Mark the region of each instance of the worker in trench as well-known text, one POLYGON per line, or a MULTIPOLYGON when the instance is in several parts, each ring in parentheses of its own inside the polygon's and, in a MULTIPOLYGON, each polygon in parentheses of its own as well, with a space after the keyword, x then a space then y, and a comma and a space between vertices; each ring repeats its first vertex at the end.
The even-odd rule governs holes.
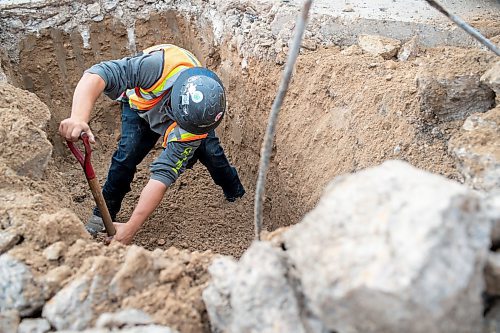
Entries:
MULTIPOLYGON (((91 142, 96 143, 88 123, 96 100, 102 93, 121 102, 121 137, 117 149, 113 155, 106 181, 102 191, 112 219, 115 221, 126 193, 131 190, 130 186, 138 165, 155 145, 158 139, 162 137, 164 150, 150 166, 151 177, 142 191, 138 202, 129 220, 125 223, 115 223, 116 233, 114 240, 130 245, 134 236, 161 201, 168 187, 187 169, 199 160, 208 170, 215 183, 221 187, 226 199, 231 202, 243 196, 245 192, 236 170, 228 161, 214 130, 220 124, 226 109, 226 98, 223 84, 215 73, 203 67, 192 53, 175 45, 165 44, 151 47, 135 56, 99 63, 86 70, 75 89, 70 117, 60 123, 59 131, 62 137, 73 142, 78 140, 82 132, 87 132, 91 142)), ((104 230, 104 224, 99 210, 96 206, 85 228, 94 236, 104 230)))

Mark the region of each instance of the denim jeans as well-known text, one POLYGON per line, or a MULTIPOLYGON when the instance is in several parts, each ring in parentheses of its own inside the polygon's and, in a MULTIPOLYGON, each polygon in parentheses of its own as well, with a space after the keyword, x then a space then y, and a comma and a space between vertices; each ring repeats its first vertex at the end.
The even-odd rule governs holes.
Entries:
MULTIPOLYGON (((122 103, 122 123, 121 136, 118 147, 113 155, 106 182, 102 191, 112 219, 115 220, 125 195, 131 190, 130 186, 138 165, 156 144, 161 135, 150 129, 149 124, 127 105, 122 103)), ((186 167, 191 168, 198 160, 206 167, 215 183, 221 187, 227 200, 232 201, 242 196, 245 192, 244 188, 240 181, 237 171, 229 162, 213 129, 200 145, 186 167)), ((96 206, 93 214, 102 216, 96 206)))

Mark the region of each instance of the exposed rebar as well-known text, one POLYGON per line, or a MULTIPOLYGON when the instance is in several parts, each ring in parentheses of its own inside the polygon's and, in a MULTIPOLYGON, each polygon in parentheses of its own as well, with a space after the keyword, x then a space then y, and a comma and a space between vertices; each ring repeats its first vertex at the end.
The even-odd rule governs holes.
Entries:
POLYGON ((498 47, 485 37, 477 30, 471 26, 455 14, 451 13, 445 8, 441 4, 434 0, 425 0, 427 3, 449 18, 452 21, 469 34, 497 55, 500 56, 500 50, 498 47))
POLYGON ((305 0, 301 12, 297 18, 294 37, 289 52, 282 77, 280 85, 269 116, 268 123, 262 144, 258 175, 256 187, 254 212, 255 234, 255 239, 260 240, 260 235, 262 224, 263 203, 265 192, 265 185, 275 133, 276 124, 278 116, 282 103, 287 91, 297 57, 299 53, 302 39, 304 32, 310 8, 312 4, 312 0, 305 0))

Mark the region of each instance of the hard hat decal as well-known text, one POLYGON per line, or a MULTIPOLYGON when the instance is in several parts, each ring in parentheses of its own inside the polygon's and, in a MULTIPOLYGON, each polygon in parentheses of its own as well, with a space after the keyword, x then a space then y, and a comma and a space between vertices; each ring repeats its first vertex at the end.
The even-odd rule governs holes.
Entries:
POLYGON ((204 97, 202 92, 198 90, 196 84, 192 82, 189 82, 186 87, 187 93, 192 96, 191 97, 194 103, 200 103, 203 99, 204 97))
POLYGON ((189 95, 181 95, 181 100, 182 98, 181 105, 189 105, 189 95))
POLYGON ((215 120, 216 123, 222 116, 223 114, 223 112, 220 112, 216 115, 215 120))
POLYGON ((195 92, 191 93, 191 97, 194 103, 200 103, 203 99, 203 93, 200 91, 193 91, 195 92))

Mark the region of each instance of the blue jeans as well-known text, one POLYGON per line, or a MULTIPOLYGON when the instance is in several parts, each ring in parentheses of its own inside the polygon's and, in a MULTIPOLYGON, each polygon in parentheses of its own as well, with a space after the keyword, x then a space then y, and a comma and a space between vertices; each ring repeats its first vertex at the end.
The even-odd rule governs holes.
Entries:
MULTIPOLYGON (((131 189, 130 185, 133 180, 137 166, 155 145, 161 135, 150 129, 149 124, 127 105, 122 103, 122 127, 121 136, 118 147, 113 155, 106 182, 102 191, 112 219, 115 220, 125 196, 131 189)), ((198 160, 206 167, 215 183, 221 187, 227 200, 232 201, 244 195, 245 191, 236 170, 229 162, 213 129, 196 150, 187 167, 191 168, 198 160)), ((93 214, 101 216, 99 210, 95 206, 93 214)))

